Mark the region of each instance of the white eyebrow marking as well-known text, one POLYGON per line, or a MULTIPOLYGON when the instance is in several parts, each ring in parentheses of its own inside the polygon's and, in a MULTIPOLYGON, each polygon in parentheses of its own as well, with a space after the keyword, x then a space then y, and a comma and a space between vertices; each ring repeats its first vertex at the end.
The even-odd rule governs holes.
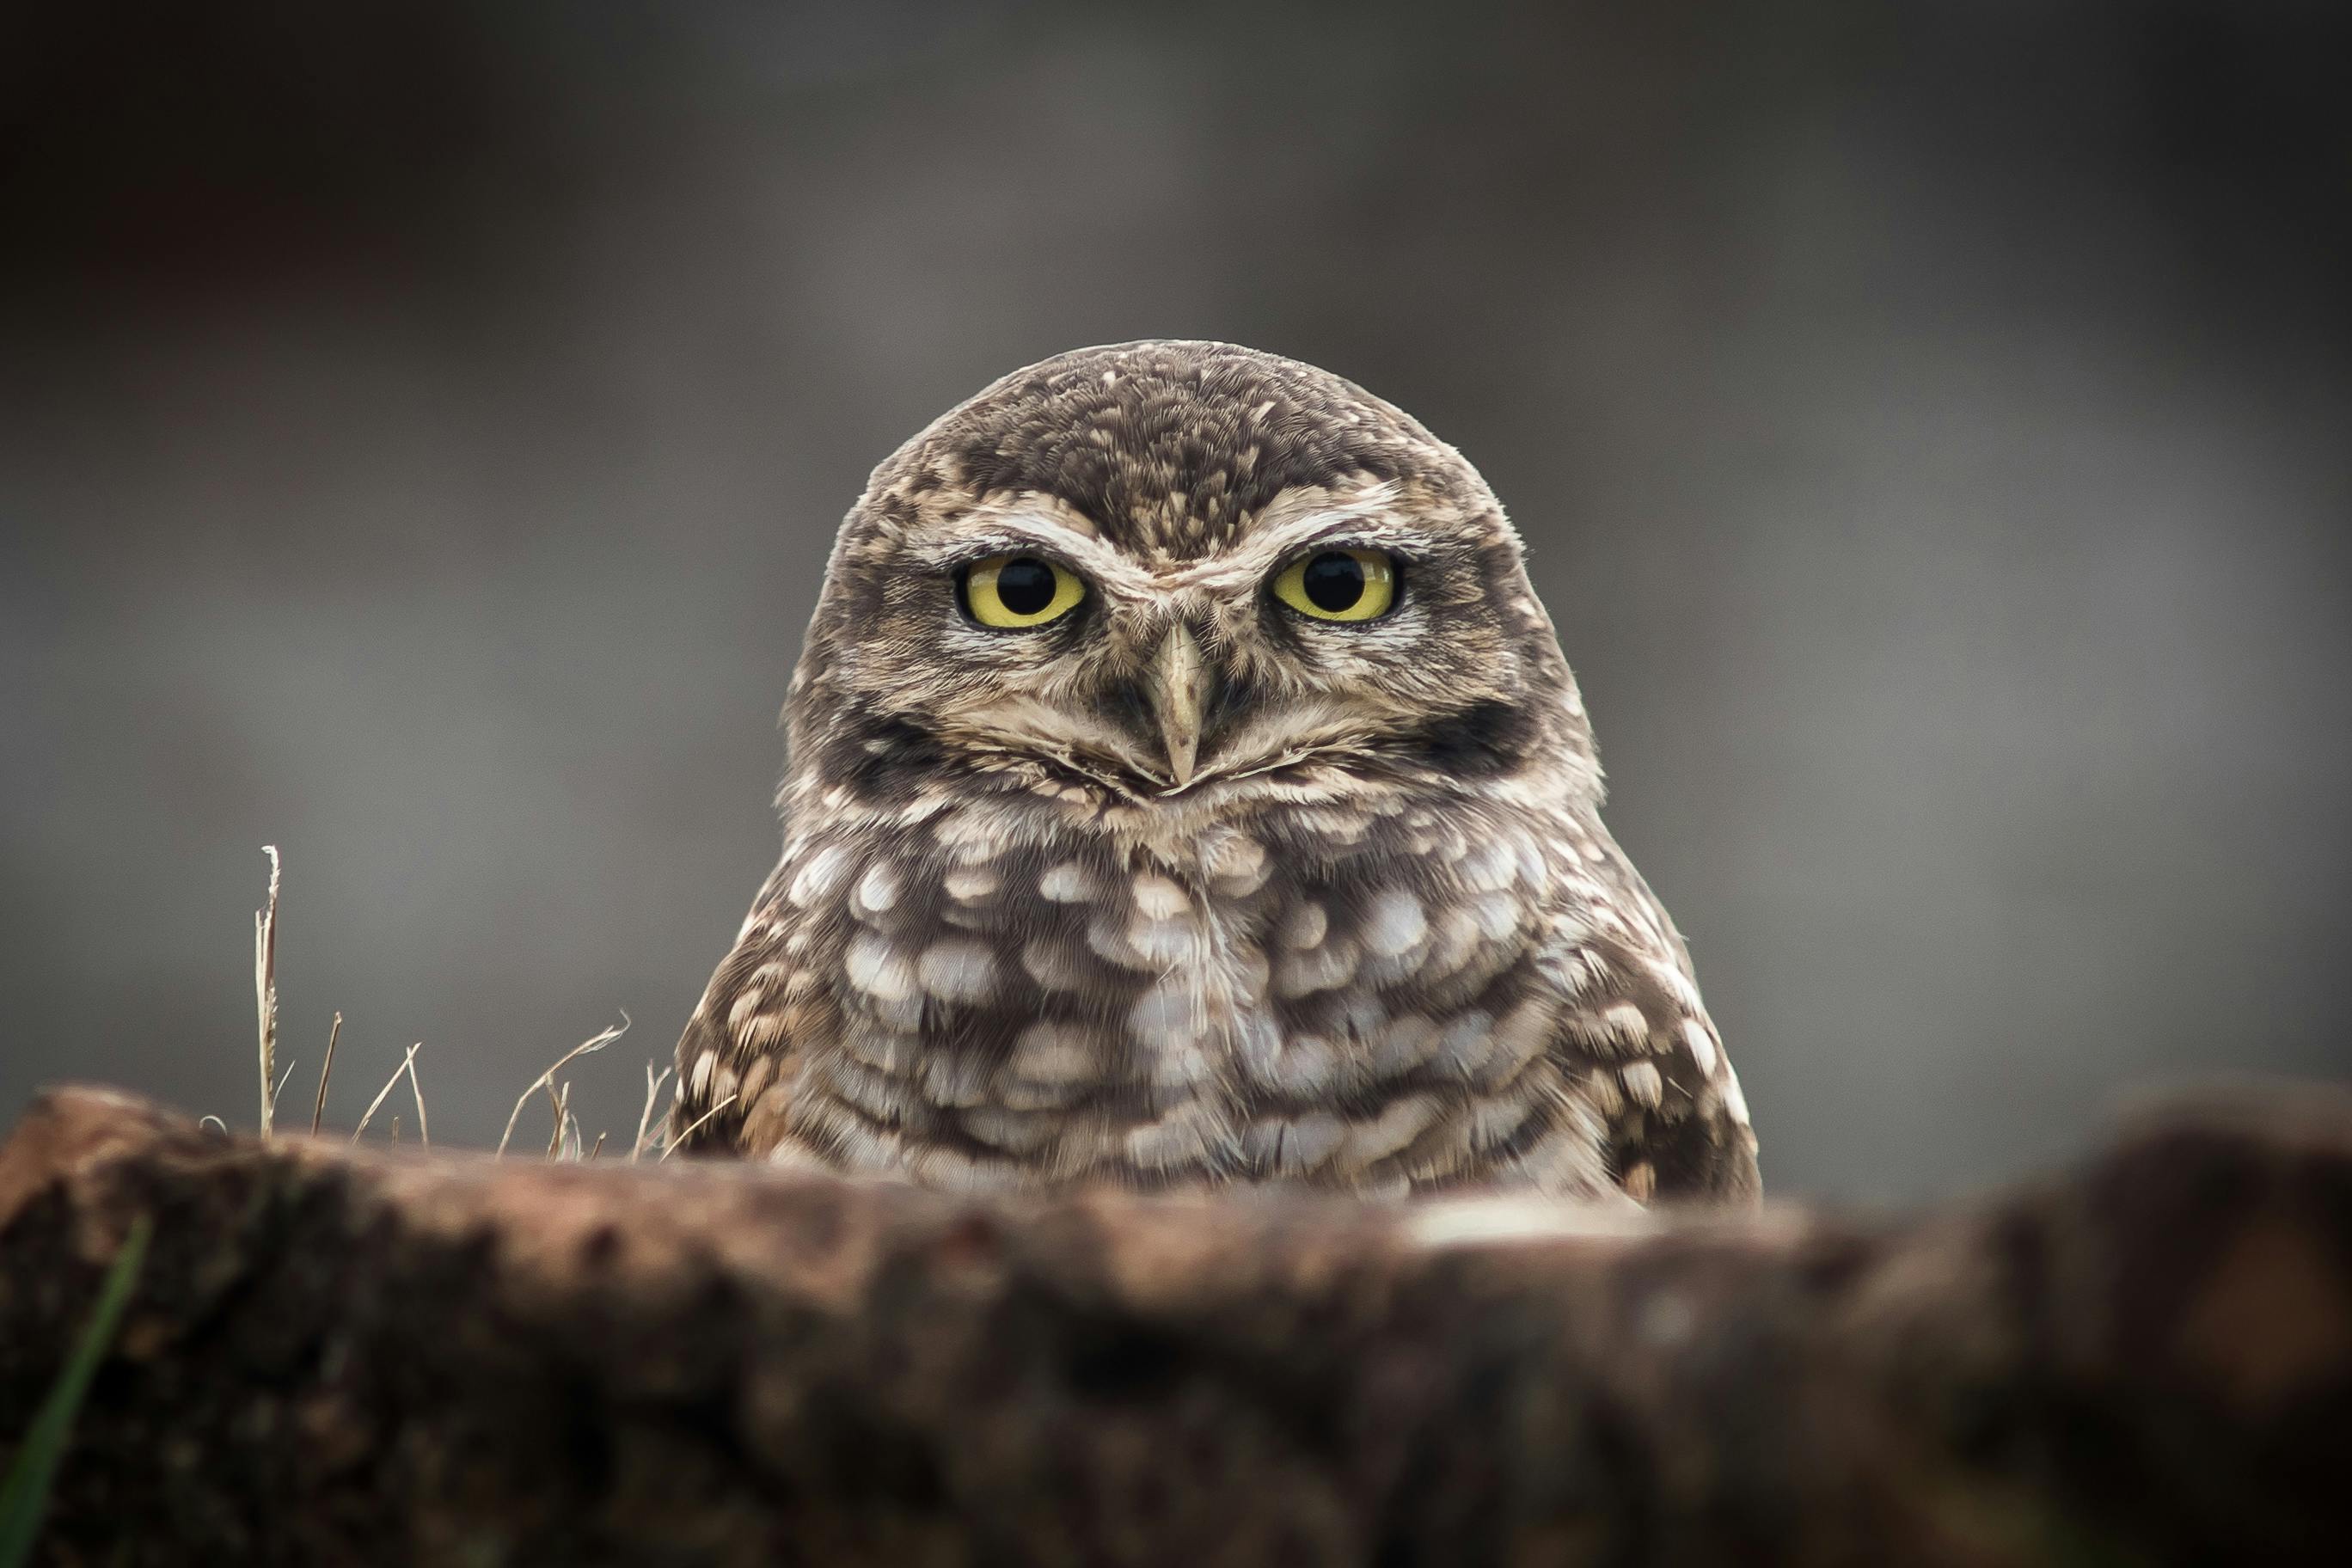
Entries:
POLYGON ((983 503, 959 516, 951 532, 935 527, 915 545, 914 555, 940 568, 970 559, 976 547, 982 554, 1015 552, 1026 545, 1065 560, 1095 585, 1112 592, 1137 595, 1156 591, 1160 584, 1150 571, 1101 541, 1095 524, 1074 508, 1051 496, 1026 492, 1000 503, 983 503))
POLYGON ((1339 536, 1370 544, 1408 542, 1414 534, 1385 510, 1397 488, 1391 483, 1370 486, 1343 505, 1320 505, 1300 515, 1279 519, 1280 500, 1268 509, 1258 528, 1225 552, 1179 568, 1163 578, 1169 586, 1229 590, 1247 586, 1319 540, 1339 536))
POLYGON ((1229 593, 1250 590, 1269 573, 1320 539, 1339 535, 1369 544, 1406 543, 1415 535, 1389 510, 1402 487, 1386 479, 1336 492, 1321 487, 1303 487, 1278 497, 1260 512, 1252 531, 1229 549, 1201 561, 1146 563, 1104 542, 1093 521, 1057 498, 1034 491, 975 507, 956 519, 954 534, 935 533, 917 545, 917 556, 941 567, 968 558, 975 548, 985 553, 1013 552, 1027 544, 1064 559, 1096 586, 1116 598, 1155 598, 1187 590, 1229 593))

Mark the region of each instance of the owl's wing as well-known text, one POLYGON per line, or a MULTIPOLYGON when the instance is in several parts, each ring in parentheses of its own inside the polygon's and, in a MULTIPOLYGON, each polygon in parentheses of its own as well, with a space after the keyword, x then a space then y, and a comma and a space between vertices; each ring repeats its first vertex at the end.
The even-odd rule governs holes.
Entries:
POLYGON ((1682 936, 1642 878, 1597 821, 1584 824, 1602 855, 1592 869, 1609 888, 1608 916, 1596 923, 1585 908, 1557 928, 1544 963, 1568 998, 1552 1053, 1572 1091, 1598 1118, 1607 1171, 1619 1186, 1640 1201, 1752 1203, 1760 1196, 1758 1145, 1738 1077, 1700 996, 1682 936))
POLYGON ((1752 1203, 1761 1195, 1756 1142, 1736 1074, 1704 1017, 1680 1020, 1672 1037, 1654 1031, 1641 1045, 1612 1059, 1585 1061, 1585 1095, 1604 1116, 1607 1167, 1620 1186, 1641 1201, 1752 1203))
POLYGON ((668 1121, 671 1146, 687 1154, 766 1154, 782 1131, 766 1127, 783 1097, 766 1097, 764 1091, 793 1070, 793 1043, 786 1024, 780 868, 762 888, 730 952, 719 965, 682 1034, 675 1052, 676 1096, 668 1121))
POLYGON ((686 1154, 730 1154, 738 1152, 742 1113, 736 1103, 719 1105, 708 1088, 698 1093, 688 1086, 693 1065, 707 1058, 715 1064, 727 1047, 706 1016, 709 998, 707 991, 704 1004, 692 1015, 676 1047, 677 1087, 668 1121, 670 1146, 686 1154))

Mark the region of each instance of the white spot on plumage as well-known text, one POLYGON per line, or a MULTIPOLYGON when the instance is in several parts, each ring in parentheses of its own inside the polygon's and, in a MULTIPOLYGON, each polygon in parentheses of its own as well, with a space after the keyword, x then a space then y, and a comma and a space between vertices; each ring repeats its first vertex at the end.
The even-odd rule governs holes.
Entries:
POLYGON ((1233 953, 1233 971, 1235 981, 1235 996, 1237 1001, 1255 1005, 1263 1005, 1270 977, 1270 964, 1262 949, 1253 945, 1244 945, 1233 953))
POLYGON ((738 995, 729 1007, 726 1028, 730 1037, 741 1037, 766 1003, 766 993, 759 985, 752 985, 738 995))
POLYGON ((1039 1022, 1027 1026, 1017 1038, 1008 1069, 1016 1077, 1038 1082, 1055 1083, 1077 1082, 1097 1073, 1100 1065, 1087 1033, 1076 1026, 1053 1022, 1039 1022))
POLYGON ((841 1056, 829 1058, 824 1065, 825 1082, 831 1092, 843 1102, 877 1121, 895 1124, 908 1108, 908 1098, 904 1085, 890 1074, 876 1071, 853 1057, 841 1056))
POLYGON ((1521 909, 1516 899, 1507 894, 1493 893, 1480 896, 1468 906, 1486 940, 1493 942, 1504 942, 1517 932, 1521 909))
POLYGON ((1153 873, 1137 875, 1133 881, 1133 895, 1137 908, 1147 919, 1155 921, 1169 921, 1190 912, 1192 907, 1190 899, 1179 885, 1168 878, 1153 873))
POLYGON ((1334 1089, 1343 1064, 1332 1042, 1315 1034, 1291 1036, 1259 1070, 1264 1086, 1290 1098, 1309 1101, 1328 1096, 1334 1089))
POLYGON ((1498 838, 1481 843, 1470 850, 1460 861, 1460 875, 1464 886, 1475 892, 1495 892, 1508 887, 1516 877, 1517 868, 1511 848, 1498 838))
POLYGON ((1023 1174, 1021 1168, 998 1158, 974 1158, 961 1150, 940 1144, 929 1144, 916 1151, 912 1157, 912 1173, 918 1183, 945 1191, 963 1193, 999 1192, 1018 1185, 1023 1174))
POLYGON ((1353 976, 1359 957, 1354 943, 1340 940, 1301 952, 1284 953, 1273 969, 1273 989, 1277 996, 1293 999, 1341 985, 1353 976))
POLYGON ((740 1100, 747 1109, 756 1102, 772 1078, 774 1066, 774 1058, 763 1055, 755 1058, 742 1074, 740 1088, 740 1100))
POLYGON ((1524 834, 1513 834, 1511 843, 1518 870, 1520 879, 1531 887, 1541 887, 1549 879, 1549 868, 1541 847, 1531 837, 1524 834))
POLYGON ((1189 1088, 1207 1081, 1214 1074, 1214 1064, 1198 1038, 1186 1037, 1175 1040, 1159 1049, 1150 1058, 1150 1080, 1156 1088, 1162 1089, 1189 1088))
POLYGON ((1394 1077, 1425 1061, 1438 1038, 1437 1026, 1426 1016, 1415 1013, 1393 1018, 1375 1035, 1367 1065, 1381 1077, 1394 1077))
POLYGON ((1064 861, 1049 868, 1039 880, 1040 895, 1051 901, 1062 903, 1085 902, 1091 895, 1089 881, 1082 867, 1074 861, 1064 861))
POLYGON ((1080 992, 1087 987, 1087 978, 1084 971, 1075 963, 1066 946, 1060 942, 1033 940, 1024 945, 1021 956, 1022 969, 1037 984, 1048 990, 1066 994, 1080 992))
POLYGON ((1735 1121, 1743 1126, 1750 1125, 1748 1108, 1736 1073, 1728 1069, 1728 1064, 1721 1082, 1725 1105, 1735 1121))
POLYGON ((1663 1097, 1663 1079, 1654 1062, 1645 1060, 1628 1065, 1620 1070, 1620 1077, 1627 1093, 1633 1100, 1645 1107, 1654 1109, 1661 1104, 1663 1097))
POLYGON ((845 954, 845 971, 851 984, 860 991, 887 1002, 905 1001, 915 994, 917 982, 913 968, 887 940, 865 932, 852 939, 845 954))
POLYGON ((1216 892, 1228 897, 1242 897, 1256 890, 1265 881, 1267 872, 1267 858, 1261 845, 1236 831, 1215 836, 1202 847, 1202 864, 1216 892))
POLYGON ((1349 1122, 1345 1135, 1343 1159, 1349 1167, 1357 1170, 1403 1151, 1437 1119, 1439 1109, 1435 1100, 1425 1094, 1408 1094, 1390 1102, 1372 1120, 1349 1122))
POLYGON ((984 1104, 989 1098, 989 1065, 981 1053, 971 1049, 943 1048, 925 1052, 919 1071, 925 1095, 933 1105, 955 1108, 968 1108, 984 1104))
POLYGON ((896 902, 899 890, 900 879, 895 866, 887 860, 878 859, 869 865, 852 894, 852 909, 861 916, 872 916, 887 911, 896 902))
POLYGON ((952 939, 935 942, 926 949, 918 963, 918 972, 925 990, 945 1001, 968 1004, 984 1000, 992 987, 995 960, 987 946, 971 940, 952 939))
POLYGON ((1492 1016, 1484 1010, 1473 1008, 1451 1019, 1439 1035, 1433 1060, 1464 1078, 1474 1077, 1483 1068, 1491 1047, 1492 1016))
POLYGON ((1696 1018, 1685 1018, 1683 1023, 1683 1035, 1701 1078, 1712 1078, 1718 1058, 1717 1049, 1706 1024, 1696 1018))
POLYGON ((1188 1167, 1203 1168, 1213 1164, 1216 1149, 1223 1140, 1208 1111, 1198 1105, 1187 1105, 1167 1118, 1129 1130, 1123 1140, 1126 1157, 1138 1170, 1162 1172, 1188 1167))
POLYGON ((1624 1110, 1624 1097, 1614 1075, 1604 1068, 1593 1072, 1583 1081, 1582 1089, 1591 1105, 1604 1120, 1614 1121, 1624 1110))
POLYGON ((1400 957, 1421 943, 1428 930, 1423 905, 1413 894, 1403 889, 1388 889, 1373 898, 1360 934, 1364 946, 1375 954, 1389 958, 1400 957))
POLYGON ((1282 944, 1294 949, 1311 949, 1321 945, 1328 932, 1328 911, 1320 902, 1309 900, 1292 905, 1284 921, 1281 936, 1282 944))
POLYGON ((1108 963, 1131 970, 1152 971, 1166 967, 1162 962, 1143 956, 1129 940, 1129 928, 1108 916, 1098 916, 1088 922, 1087 939, 1087 949, 1108 963))
POLYGON ((851 863, 848 852, 842 846, 828 844, 815 850, 794 874, 788 890, 788 898, 796 906, 809 908, 831 897, 838 888, 851 863))
POLYGON ((1461 969, 1483 943, 1480 923, 1474 912, 1459 908, 1443 911, 1438 917, 1437 933, 1430 952, 1423 955, 1419 970, 1425 981, 1441 979, 1461 969))
MULTIPOLYGON (((1678 969, 1667 964, 1657 964, 1656 968, 1664 973, 1673 975, 1674 979, 1666 983, 1666 989, 1674 993, 1675 1000, 1681 1007, 1685 1019, 1696 1019, 1701 1028, 1708 1027, 1706 1001, 1700 997, 1697 987, 1678 969)), ((1722 1049, 1722 1042, 1714 1042, 1717 1050, 1722 1049)))
POLYGON ((1536 1110, 1540 1097, 1530 1089, 1515 1085, 1511 1090, 1475 1101, 1470 1109, 1466 1139, 1473 1149, 1489 1150, 1508 1142, 1524 1128, 1536 1110))
POLYGON ((992 1148, 1018 1156, 1033 1156, 1055 1141, 1061 1119, 1032 1110, 1025 1110, 996 1106, 977 1105, 962 1112, 959 1122, 968 1134, 992 1148))
POLYGON ((921 1043, 913 1034, 900 1030, 855 1027, 845 1030, 841 1040, 845 1052, 884 1074, 903 1075, 915 1071, 922 1054, 921 1043))
POLYGON ((1549 1044, 1552 1016, 1551 1007, 1542 1001, 1530 999, 1511 1009, 1494 1027, 1492 1047, 1486 1066, 1492 1081, 1506 1081, 1543 1052, 1549 1044))
POLYGON ((1254 1169, 1278 1174, 1297 1174, 1313 1171, 1328 1162, 1345 1136, 1345 1126, 1336 1115, 1315 1110, 1293 1119, 1265 1119, 1253 1123, 1244 1133, 1243 1153, 1254 1169))
POLYGON ((1204 957, 1205 936, 1195 921, 1181 918, 1165 920, 1139 919, 1129 923, 1125 933, 1127 945, 1147 966, 1160 969, 1197 965, 1204 957))
POLYGON ((1189 984, 1180 977, 1150 989, 1134 1005, 1129 1015, 1129 1026, 1140 1041, 1157 1049, 1162 1050, 1192 1038, 1199 1031, 1202 1020, 1199 999, 1189 984))
POLYGON ((996 891, 1001 884, 1001 879, 994 866, 984 864, 971 867, 961 867, 950 869, 942 879, 942 887, 951 899, 967 903, 987 899, 996 891))
POLYGON ((1604 1010, 1599 1018, 1602 1027, 1623 1044, 1639 1045, 1649 1037, 1649 1025, 1640 1007, 1630 1002, 1617 1002, 1604 1010))

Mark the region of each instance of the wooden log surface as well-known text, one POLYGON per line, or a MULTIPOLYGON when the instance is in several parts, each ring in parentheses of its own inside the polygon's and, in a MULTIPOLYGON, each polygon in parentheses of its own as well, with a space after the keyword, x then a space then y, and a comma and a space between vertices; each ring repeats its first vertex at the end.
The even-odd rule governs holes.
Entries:
POLYGON ((564 1164, 226 1136, 132 1098, 88 1089, 46 1095, 0 1148, 0 1467, 53 1375, 133 1219, 155 1222, 146 1273, 65 1462, 39 1560, 60 1563, 633 1563, 2121 1564, 2352 1561, 2352 1103, 2337 1089, 2282 1088, 2175 1102, 2136 1118, 2102 1153, 2056 1176, 1910 1218, 1862 1222, 1779 1208, 1737 1216, 1600 1215, 1512 1197, 1402 1207, 1307 1195, 981 1199, 714 1164, 564 1164))

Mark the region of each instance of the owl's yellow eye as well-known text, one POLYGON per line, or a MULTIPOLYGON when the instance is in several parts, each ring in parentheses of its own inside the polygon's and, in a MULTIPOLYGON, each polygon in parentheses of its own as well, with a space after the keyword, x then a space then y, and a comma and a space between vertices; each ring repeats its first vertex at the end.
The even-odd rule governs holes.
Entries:
POLYGON ((972 563, 964 574, 963 591, 968 610, 981 625, 999 629, 1023 629, 1041 626, 1062 617, 1082 602, 1086 592, 1084 581, 1065 568, 1033 555, 993 556, 972 563))
POLYGON ((1271 585, 1276 597, 1291 608, 1316 620, 1338 622, 1366 622, 1385 614, 1395 602, 1397 574, 1393 559, 1381 552, 1354 548, 1334 548, 1302 556, 1281 570, 1271 585))

